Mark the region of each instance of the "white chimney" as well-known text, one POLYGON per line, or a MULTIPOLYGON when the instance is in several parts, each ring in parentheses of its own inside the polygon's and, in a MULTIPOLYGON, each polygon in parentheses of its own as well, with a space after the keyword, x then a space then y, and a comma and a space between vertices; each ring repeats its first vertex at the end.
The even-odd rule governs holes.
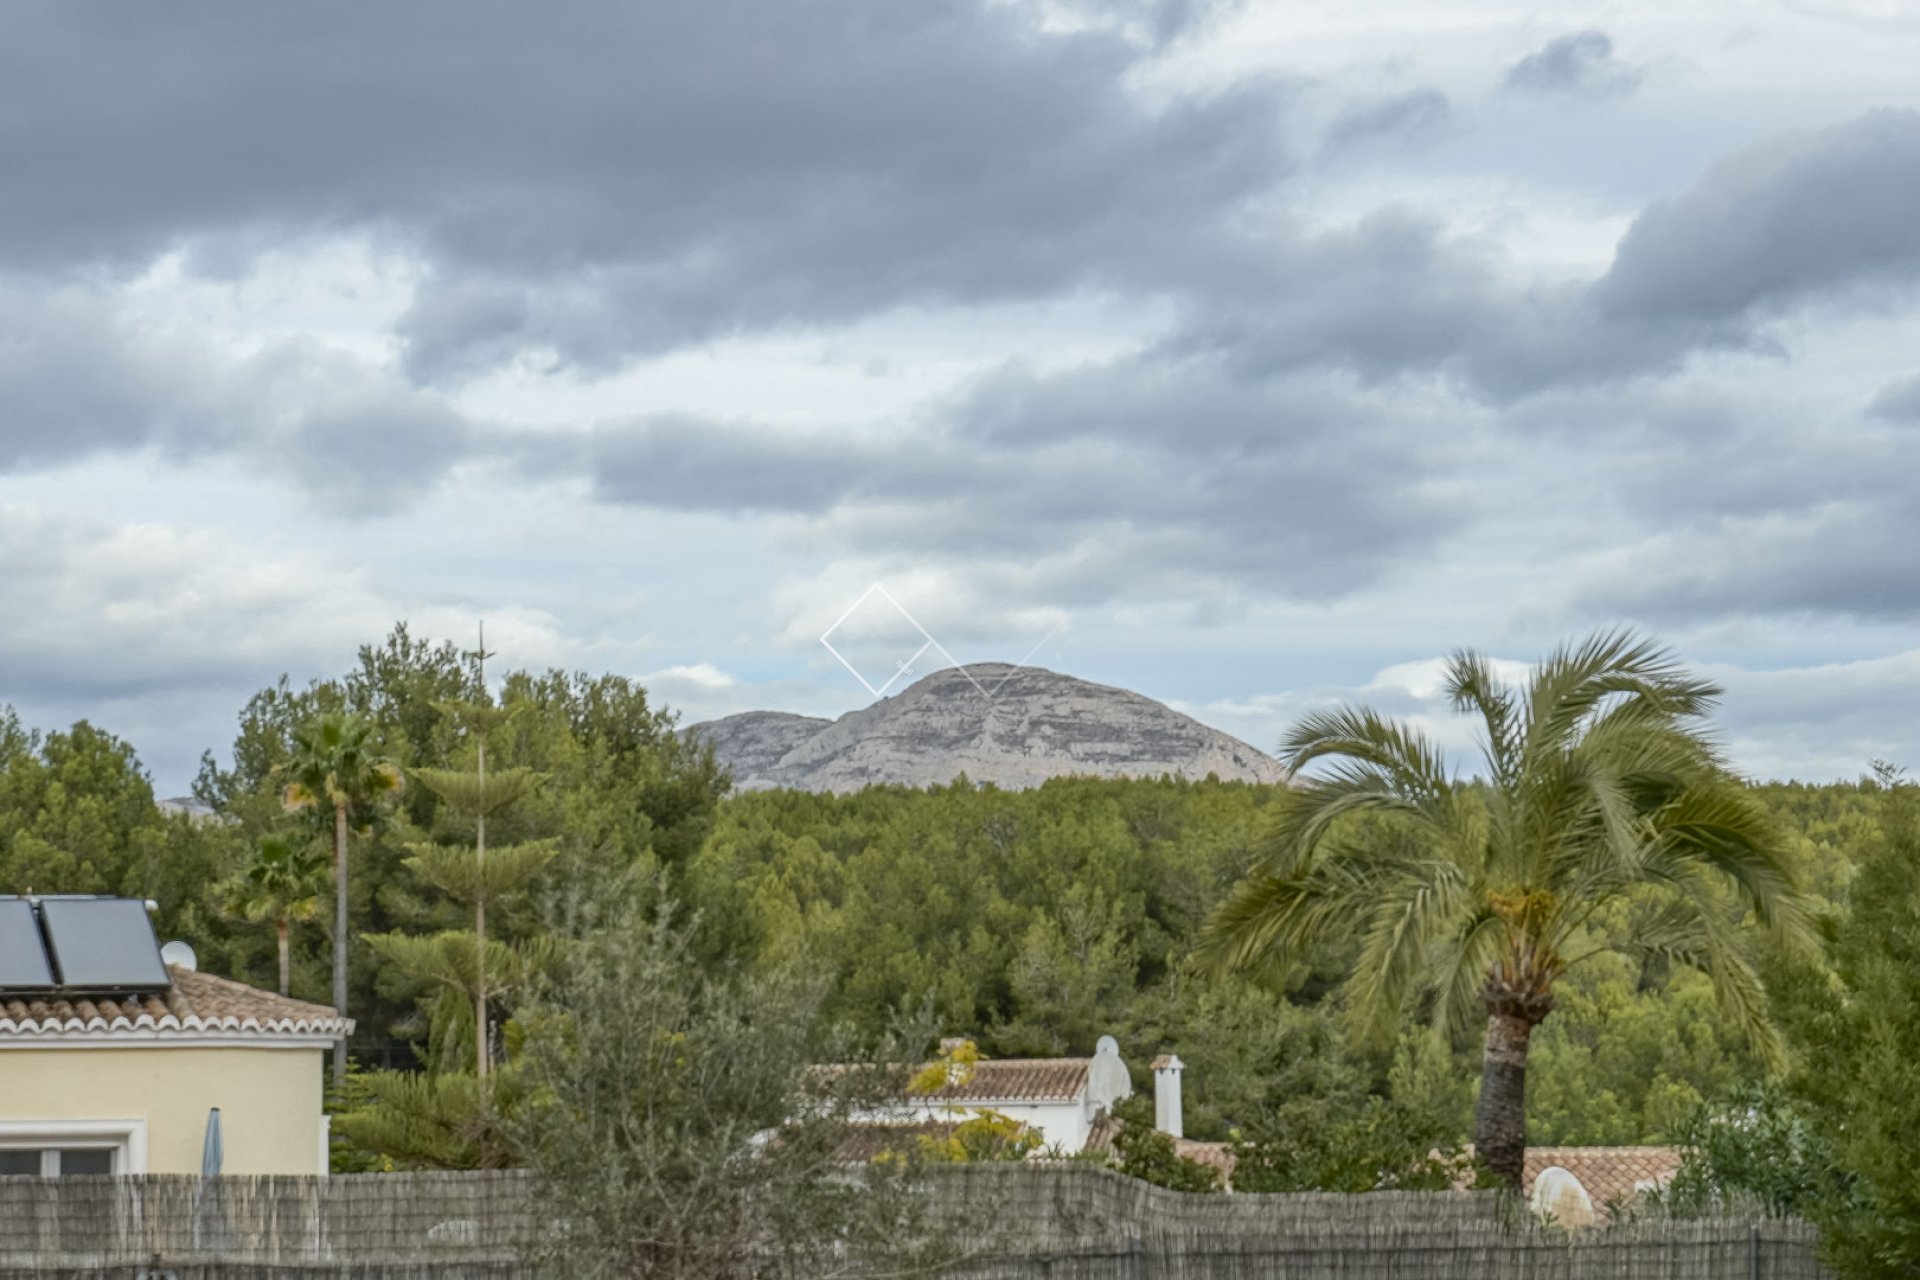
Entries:
POLYGON ((1153 1060, 1151 1067, 1154 1076, 1155 1128, 1176 1138, 1183 1137, 1182 1076, 1183 1065, 1177 1055, 1164 1054, 1153 1060))

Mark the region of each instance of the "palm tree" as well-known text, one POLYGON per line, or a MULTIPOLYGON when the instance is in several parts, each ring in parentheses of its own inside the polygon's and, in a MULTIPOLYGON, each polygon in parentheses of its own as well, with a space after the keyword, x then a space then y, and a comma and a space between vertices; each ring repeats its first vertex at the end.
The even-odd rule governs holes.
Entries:
MULTIPOLYGON (((380 797, 400 789, 403 778, 397 766, 379 754, 371 725, 352 714, 325 713, 294 734, 294 752, 285 769, 289 779, 282 797, 289 811, 332 812, 336 900, 333 947, 333 991, 335 1008, 343 1017, 347 1015, 348 939, 348 836, 354 817, 370 818, 380 797)), ((334 1043, 333 1074, 336 1087, 345 1081, 346 1047, 344 1039, 334 1043)))
POLYGON ((1530 1035, 1553 1008, 1555 984, 1569 969, 1603 950, 1626 951, 1698 966, 1762 1053, 1777 1061, 1780 1049, 1756 971, 1743 952, 1738 926, 1746 914, 1790 937, 1803 937, 1806 921, 1793 875, 1762 807, 1727 773, 1702 724, 1721 690, 1688 676, 1672 654, 1632 634, 1613 632, 1555 651, 1519 690, 1505 686, 1483 654, 1461 651, 1449 663, 1446 688, 1455 710, 1479 716, 1486 777, 1462 782, 1421 731, 1363 708, 1310 715, 1282 742, 1283 762, 1296 771, 1321 761, 1325 777, 1301 783, 1284 802, 1259 868, 1225 900, 1202 934, 1202 953, 1219 967, 1284 970, 1320 943, 1358 945, 1346 988, 1358 1014, 1378 1028, 1423 1002, 1438 1029, 1462 1029, 1484 1015, 1485 1045, 1475 1128, 1476 1153, 1505 1184, 1519 1186, 1525 1149, 1524 1087, 1530 1035), (1623 900, 1633 925, 1620 943, 1588 927, 1597 910, 1623 900))
POLYGON ((291 841, 278 835, 261 837, 251 858, 234 885, 234 911, 250 921, 271 921, 276 928, 280 995, 290 994, 290 922, 311 919, 317 914, 320 901, 320 883, 325 873, 324 857, 310 843, 291 841))

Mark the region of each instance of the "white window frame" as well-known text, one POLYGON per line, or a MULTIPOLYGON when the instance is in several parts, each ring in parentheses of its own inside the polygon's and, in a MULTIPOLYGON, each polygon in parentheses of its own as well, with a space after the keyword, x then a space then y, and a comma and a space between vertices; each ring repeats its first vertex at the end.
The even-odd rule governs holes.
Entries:
MULTIPOLYGON (((147 1172, 147 1122, 145 1117, 113 1120, 0 1120, 0 1149, 38 1149, 49 1152, 64 1148, 107 1148, 113 1152, 113 1175, 143 1174, 147 1172)), ((50 1156, 43 1155, 43 1177, 50 1156)))

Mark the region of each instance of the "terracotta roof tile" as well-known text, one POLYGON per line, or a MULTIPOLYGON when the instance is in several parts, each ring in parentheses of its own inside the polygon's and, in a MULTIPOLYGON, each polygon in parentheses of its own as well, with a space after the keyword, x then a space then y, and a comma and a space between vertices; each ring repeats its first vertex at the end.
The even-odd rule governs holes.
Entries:
MULTIPOLYGON (((1232 1173, 1236 1163, 1229 1144, 1179 1137, 1171 1139, 1175 1155, 1215 1168, 1221 1174, 1223 1183, 1230 1185, 1232 1173)), ((1103 1109, 1091 1126, 1085 1150, 1092 1152, 1111 1152, 1124 1122, 1103 1109)))
POLYGON ((1175 1154, 1183 1158, 1213 1167, 1221 1173, 1223 1181, 1230 1181, 1236 1161, 1228 1144, 1223 1142, 1200 1141, 1186 1138, 1174 1138, 1173 1143, 1175 1154))
POLYGON ((165 992, 122 996, 65 997, 61 995, 0 993, 0 1036, 97 1038, 124 1031, 150 1031, 158 1037, 220 1035, 280 1035, 337 1036, 350 1033, 353 1024, 328 1007, 291 999, 208 974, 171 968, 172 985, 165 992))
POLYGON ((1084 1058, 1059 1058, 1055 1059, 988 1059, 973 1063, 970 1079, 925 1096, 930 1099, 968 1103, 1004 1101, 1072 1101, 1079 1098, 1087 1083, 1089 1060, 1084 1058))
POLYGON ((1657 1146, 1625 1147, 1528 1147, 1524 1161, 1523 1192, 1530 1196, 1536 1179, 1546 1168, 1558 1166, 1573 1174, 1586 1190, 1596 1209, 1604 1210, 1609 1203, 1625 1203, 1647 1189, 1664 1185, 1679 1170, 1681 1155, 1676 1148, 1657 1146))

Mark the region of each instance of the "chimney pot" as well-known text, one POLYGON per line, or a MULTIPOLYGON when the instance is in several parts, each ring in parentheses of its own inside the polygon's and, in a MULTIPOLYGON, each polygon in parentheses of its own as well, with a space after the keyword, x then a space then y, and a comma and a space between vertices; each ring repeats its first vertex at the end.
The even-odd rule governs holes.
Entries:
POLYGON ((1163 1054, 1153 1060, 1151 1067, 1154 1075, 1155 1097, 1155 1128, 1175 1138, 1183 1137, 1182 1073, 1184 1065, 1175 1054, 1163 1054))

